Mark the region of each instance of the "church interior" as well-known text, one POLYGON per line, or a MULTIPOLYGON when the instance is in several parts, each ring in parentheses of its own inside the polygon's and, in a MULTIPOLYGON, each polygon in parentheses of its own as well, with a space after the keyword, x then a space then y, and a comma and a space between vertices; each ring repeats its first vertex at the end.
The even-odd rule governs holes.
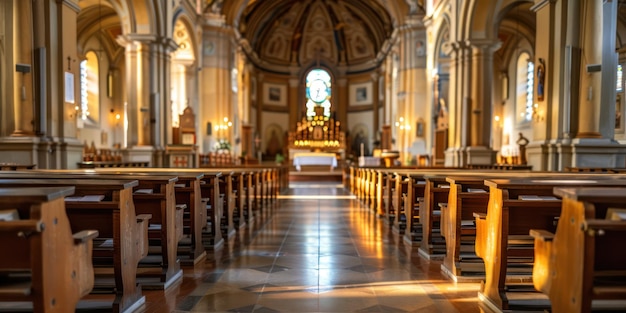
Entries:
MULTIPOLYGON (((626 170, 626 100, 623 68, 626 64, 626 0, 0 0, 0 200, 9 210, 0 209, 0 250, 19 247, 4 236, 3 220, 24 218, 27 205, 67 207, 69 218, 60 219, 63 227, 75 228, 80 218, 84 247, 75 236, 63 249, 90 259, 93 247, 93 264, 67 264, 102 276, 100 248, 112 246, 114 299, 93 292, 93 273, 77 289, 78 299, 35 301, 26 311, 59 312, 66 310, 112 312, 132 312, 514 312, 518 310, 566 312, 600 302, 626 299, 626 254, 597 256, 584 275, 617 273, 618 281, 598 287, 584 277, 585 289, 566 304, 565 288, 579 283, 550 280, 546 267, 558 264, 574 247, 588 247, 587 235, 610 233, 611 243, 595 240, 597 252, 626 238, 623 174, 626 170), (119 252, 121 226, 101 228, 78 209, 116 207, 112 224, 122 220, 135 248, 119 252), (513 208, 546 206, 539 219, 550 221, 530 228, 501 222, 528 219, 513 208), (557 220, 574 219, 586 232, 572 236, 557 220), (156 259, 157 283, 143 279, 154 274, 140 265, 156 259), (506 251, 529 267, 507 264, 506 251), (591 221, 594 213, 618 224, 591 221), (571 189, 592 183, 596 190, 571 189), (94 245, 111 231, 111 241, 94 245), (462 206, 485 210, 460 213, 462 206), (160 202, 163 212, 146 209, 160 202), (133 204, 121 209, 124 197, 133 204)), ((47 230, 48 215, 42 213, 39 222, 6 227, 22 238, 47 230)), ((0 281, 0 312, 17 310, 10 300, 31 300, 43 285, 16 296, 3 296, 0 281)), ((15 262, 0 260, 0 279, 5 273, 15 262)))

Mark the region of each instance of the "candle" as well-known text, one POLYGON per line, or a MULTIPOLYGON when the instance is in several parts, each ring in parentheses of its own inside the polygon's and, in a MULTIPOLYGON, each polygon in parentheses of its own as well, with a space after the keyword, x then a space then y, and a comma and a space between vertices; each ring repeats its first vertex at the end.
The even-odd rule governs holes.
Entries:
POLYGON ((364 143, 361 143, 360 146, 360 156, 364 157, 362 156, 364 156, 364 143))

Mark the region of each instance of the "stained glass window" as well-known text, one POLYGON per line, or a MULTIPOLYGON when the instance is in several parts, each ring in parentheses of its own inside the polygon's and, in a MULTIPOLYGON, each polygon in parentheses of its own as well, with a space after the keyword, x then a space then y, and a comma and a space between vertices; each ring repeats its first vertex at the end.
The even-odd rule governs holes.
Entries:
POLYGON ((306 91, 307 101, 306 105, 307 111, 307 117, 312 117, 316 115, 315 111, 315 107, 324 107, 323 114, 326 117, 330 117, 331 111, 331 97, 332 93, 331 82, 331 77, 329 73, 322 69, 315 69, 310 71, 306 78, 306 91))

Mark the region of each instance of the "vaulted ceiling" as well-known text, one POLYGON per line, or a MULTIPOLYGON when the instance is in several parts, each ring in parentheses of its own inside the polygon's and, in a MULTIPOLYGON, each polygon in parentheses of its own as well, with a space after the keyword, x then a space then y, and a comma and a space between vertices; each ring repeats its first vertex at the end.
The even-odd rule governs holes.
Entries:
POLYGON ((242 12, 238 25, 238 30, 244 40, 248 42, 251 52, 270 66, 304 66, 317 62, 324 62, 330 65, 345 66, 352 71, 366 70, 376 66, 371 61, 376 59, 392 35, 393 27, 392 19, 387 10, 380 5, 379 1, 373 0, 285 0, 281 1, 251 1, 242 12))

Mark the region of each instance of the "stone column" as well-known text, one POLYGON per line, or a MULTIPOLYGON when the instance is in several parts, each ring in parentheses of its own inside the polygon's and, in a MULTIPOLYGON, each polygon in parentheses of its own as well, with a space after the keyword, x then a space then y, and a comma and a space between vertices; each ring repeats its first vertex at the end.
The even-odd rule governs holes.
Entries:
POLYGON ((450 42, 451 49, 450 54, 451 63, 450 66, 450 84, 448 97, 449 101, 445 104, 448 110, 449 123, 448 134, 448 148, 445 153, 445 166, 459 166, 463 164, 460 153, 460 148, 468 145, 467 135, 469 131, 469 124, 466 107, 468 103, 465 91, 470 89, 467 86, 470 82, 468 61, 468 52, 469 46, 462 41, 450 42))
POLYGON ((493 53, 499 48, 500 44, 492 41, 472 41, 472 67, 471 80, 472 84, 471 93, 472 103, 470 120, 472 127, 469 128, 471 132, 469 145, 473 147, 490 147, 491 132, 492 110, 493 69, 493 53))
POLYGON ((127 107, 126 111, 128 124, 127 139, 128 148, 136 146, 147 145, 149 142, 149 122, 150 113, 149 109, 150 99, 150 90, 148 85, 149 67, 149 45, 134 39, 140 39, 132 35, 122 36, 118 37, 118 43, 125 47, 125 67, 126 71, 125 78, 127 85, 126 91, 127 107))
POLYGON ((576 138, 601 138, 599 131, 601 101, 602 67, 603 36, 597 34, 603 34, 603 13, 602 9, 603 1, 598 1, 588 0, 583 2, 581 10, 581 42, 583 53, 583 57, 581 61, 579 116, 579 126, 576 138))
POLYGON ((14 25, 16 26, 13 30, 15 38, 12 45, 6 47, 15 51, 14 60, 15 67, 8 72, 13 73, 14 87, 13 98, 15 127, 12 136, 29 136, 34 134, 30 122, 33 116, 33 74, 33 57, 31 53, 33 46, 33 13, 31 1, 17 1, 14 8, 15 16, 14 25))
POLYGON ((380 76, 378 73, 371 74, 373 87, 372 85, 372 95, 373 118, 371 138, 375 140, 376 136, 376 132, 379 128, 379 91, 378 89, 379 83, 378 83, 380 76))
POLYGON ((349 104, 349 93, 348 88, 347 79, 341 78, 337 80, 336 96, 333 96, 334 102, 334 106, 337 113, 336 119, 341 122, 341 126, 344 132, 349 132, 347 121, 347 108, 349 104))
POLYGON ((293 79, 289 79, 288 104, 289 112, 289 117, 288 119, 289 123, 288 127, 289 131, 296 131, 296 123, 301 120, 301 115, 298 115, 299 109, 306 110, 302 105, 298 99, 300 86, 300 80, 296 78, 291 78, 293 79))

